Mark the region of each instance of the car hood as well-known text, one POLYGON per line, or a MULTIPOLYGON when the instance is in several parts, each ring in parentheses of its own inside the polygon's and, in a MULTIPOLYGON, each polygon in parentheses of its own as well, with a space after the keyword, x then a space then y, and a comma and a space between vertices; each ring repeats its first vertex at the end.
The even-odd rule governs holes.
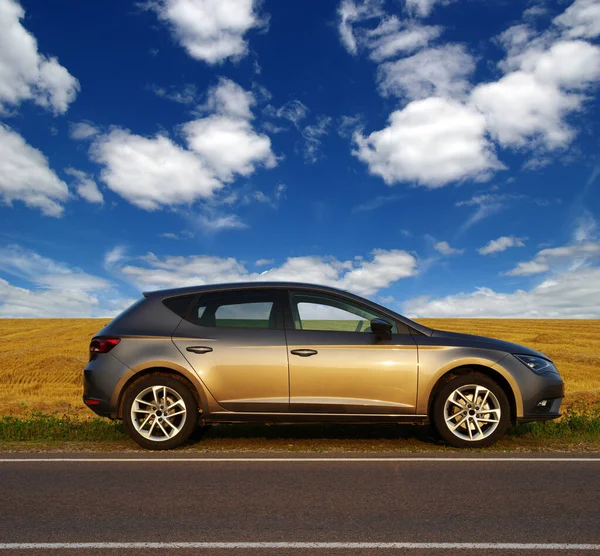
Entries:
POLYGON ((474 335, 443 331, 439 330, 435 330, 430 338, 435 338, 446 339, 445 345, 453 345, 473 347, 480 347, 486 349, 493 349, 504 352, 515 354, 531 355, 544 358, 545 359, 551 359, 542 353, 522 345, 486 337, 474 335))

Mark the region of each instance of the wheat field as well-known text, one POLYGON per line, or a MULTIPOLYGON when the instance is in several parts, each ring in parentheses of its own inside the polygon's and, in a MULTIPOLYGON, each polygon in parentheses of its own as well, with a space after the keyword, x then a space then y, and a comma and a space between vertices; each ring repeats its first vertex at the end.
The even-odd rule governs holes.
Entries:
MULTIPOLYGON (((0 319, 0 414, 24 415, 34 411, 54 411, 74 417, 87 416, 91 413, 81 402, 82 386, 82 371, 88 359, 88 344, 93 335, 107 323, 109 319, 0 319)), ((422 324, 441 329, 487 336, 526 345, 545 353, 555 361, 566 383, 566 405, 579 398, 592 403, 600 400, 600 320, 564 320, 455 319, 421 319, 422 324)))

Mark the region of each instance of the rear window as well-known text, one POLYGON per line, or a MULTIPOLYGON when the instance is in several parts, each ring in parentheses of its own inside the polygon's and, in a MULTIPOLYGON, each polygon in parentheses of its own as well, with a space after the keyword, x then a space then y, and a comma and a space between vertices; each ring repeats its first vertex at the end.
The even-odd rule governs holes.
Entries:
POLYGON ((199 326, 206 327, 249 328, 262 329, 283 329, 283 320, 277 300, 277 294, 272 291, 258 290, 243 291, 235 290, 233 291, 190 295, 168 298, 162 301, 170 310, 191 323, 199 326))
POLYGON ((170 310, 182 318, 185 318, 192 303, 197 297, 197 294, 189 294, 187 295, 167 298, 162 300, 162 303, 170 310))

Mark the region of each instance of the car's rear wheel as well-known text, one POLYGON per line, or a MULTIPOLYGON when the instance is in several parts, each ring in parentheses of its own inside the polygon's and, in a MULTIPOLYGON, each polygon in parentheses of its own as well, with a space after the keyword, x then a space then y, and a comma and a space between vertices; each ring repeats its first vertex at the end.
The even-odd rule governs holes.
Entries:
POLYGON ((198 408, 196 400, 189 388, 183 382, 172 377, 161 375, 150 375, 134 383, 126 393, 123 408, 123 420, 125 428, 132 439, 142 447, 154 450, 165 450, 175 448, 187 440, 196 428, 198 419, 198 408))
POLYGON ((504 435, 510 423, 510 406, 506 395, 502 388, 493 380, 484 374, 473 372, 468 374, 457 376, 448 381, 439 391, 433 403, 431 418, 434 426, 439 435, 448 443, 457 447, 483 447, 491 445, 504 435))

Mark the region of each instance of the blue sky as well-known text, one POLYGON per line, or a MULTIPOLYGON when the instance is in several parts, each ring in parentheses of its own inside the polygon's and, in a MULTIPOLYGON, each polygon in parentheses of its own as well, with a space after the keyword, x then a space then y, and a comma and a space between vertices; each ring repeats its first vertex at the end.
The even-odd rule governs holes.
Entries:
POLYGON ((184 285, 246 280, 294 280, 330 284, 374 299, 410 316, 600 318, 600 148, 600 2, 596 0, 557 1, 477 0, 318 0, 288 1, 219 0, 81 1, 0 0, 0 317, 80 317, 115 315, 146 290, 184 285))

